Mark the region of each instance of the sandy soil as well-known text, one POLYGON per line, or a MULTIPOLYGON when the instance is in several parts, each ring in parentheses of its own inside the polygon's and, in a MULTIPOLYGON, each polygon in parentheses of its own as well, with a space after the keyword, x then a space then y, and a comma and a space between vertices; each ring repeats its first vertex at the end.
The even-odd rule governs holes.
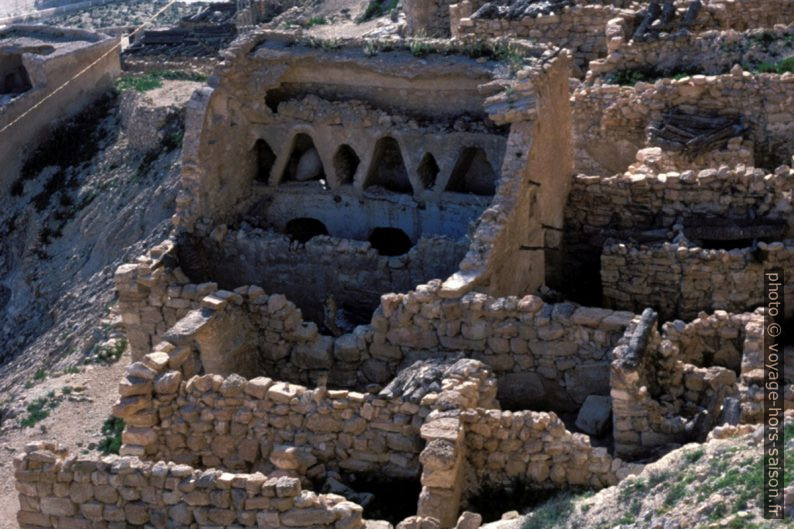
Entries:
POLYGON ((101 426, 110 414, 110 410, 118 395, 118 383, 130 358, 127 351, 118 362, 110 366, 92 365, 83 367, 83 373, 52 376, 37 383, 31 388, 10 398, 23 399, 24 404, 46 395, 51 391, 61 398, 61 402, 46 419, 29 428, 20 428, 18 423, 26 414, 6 420, 0 433, 0 529, 18 529, 16 518, 19 505, 14 483, 13 458, 22 451, 28 442, 42 440, 55 440, 66 445, 74 452, 86 450, 101 439, 101 426), (65 396, 62 389, 67 386, 72 388, 71 395, 65 396))

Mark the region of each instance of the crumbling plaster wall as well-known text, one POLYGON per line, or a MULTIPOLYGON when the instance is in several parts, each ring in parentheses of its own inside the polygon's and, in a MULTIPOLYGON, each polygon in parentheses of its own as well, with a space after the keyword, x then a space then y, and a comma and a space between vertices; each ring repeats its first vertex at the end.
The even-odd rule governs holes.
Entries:
POLYGON ((726 115, 739 115, 750 128, 744 137, 751 139, 755 148, 755 164, 769 170, 782 163, 788 163, 793 155, 791 139, 794 135, 794 126, 788 101, 794 96, 794 75, 759 74, 737 71, 732 74, 713 76, 697 75, 680 79, 661 79, 652 84, 641 82, 632 87, 600 84, 580 87, 574 94, 573 105, 576 169, 585 174, 606 176, 624 172, 635 160, 637 151, 647 146, 646 128, 652 123, 659 120, 666 109, 676 108, 695 113, 726 115))
POLYGON ((31 89, 0 107, 0 130, 19 119, 16 123, 0 133, 0 163, 3 168, 0 178, 0 193, 8 193, 22 165, 25 155, 33 150, 44 138, 54 123, 73 115, 90 102, 100 93, 112 87, 112 81, 120 72, 119 50, 114 48, 119 40, 99 33, 76 29, 41 26, 15 25, 0 30, 0 46, 16 46, 15 42, 29 44, 28 48, 32 50, 38 49, 46 53, 22 52, 22 64, 31 80, 31 89), (77 79, 71 79, 75 72, 86 69, 77 79), (54 91, 63 85, 62 90, 54 91))

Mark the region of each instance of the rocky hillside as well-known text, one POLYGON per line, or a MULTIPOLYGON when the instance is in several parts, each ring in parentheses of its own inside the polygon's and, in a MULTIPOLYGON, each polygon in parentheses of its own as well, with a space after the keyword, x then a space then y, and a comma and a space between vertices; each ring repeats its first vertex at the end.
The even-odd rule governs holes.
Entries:
MULTIPOLYGON (((58 126, 45 143, 33 151, 7 197, 0 198, 0 378, 0 387, 6 393, 30 380, 37 371, 55 371, 90 361, 102 353, 111 330, 99 320, 108 315, 114 301, 113 272, 120 263, 133 258, 168 233, 178 178, 183 105, 199 82, 174 81, 142 95, 131 90, 107 95, 73 119, 58 126)), ((7 405, 0 420, 12 411, 7 405)))
MULTIPOLYGON (((794 526, 794 520, 779 521, 763 519, 761 510, 763 463, 761 456, 762 427, 742 426, 751 433, 723 439, 712 439, 703 445, 689 444, 648 465, 637 475, 628 477, 619 484, 596 493, 562 493, 540 506, 534 508, 530 514, 485 525, 490 529, 715 529, 768 529, 794 526)), ((786 459, 785 480, 790 512, 794 503, 794 418, 786 424, 786 459)), ((734 427, 722 427, 713 432, 719 436, 739 434, 734 427)))

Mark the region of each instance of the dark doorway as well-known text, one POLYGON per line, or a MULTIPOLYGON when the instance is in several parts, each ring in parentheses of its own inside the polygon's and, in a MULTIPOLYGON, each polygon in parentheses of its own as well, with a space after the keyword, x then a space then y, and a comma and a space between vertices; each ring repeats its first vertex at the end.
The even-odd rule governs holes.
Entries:
POLYGON ((383 227, 373 229, 368 240, 374 249, 376 249, 380 255, 389 256, 395 256, 402 255, 408 252, 413 245, 407 234, 402 230, 397 228, 383 227))
POLYGON ((7 94, 14 95, 23 93, 31 89, 32 85, 27 72, 22 63, 22 59, 21 55, 17 54, 0 57, 0 94, 7 94))
POLYGON ((313 218, 302 217, 291 220, 286 224, 285 231, 288 236, 293 240, 301 243, 305 243, 312 238, 319 235, 329 235, 327 228, 321 221, 313 218))

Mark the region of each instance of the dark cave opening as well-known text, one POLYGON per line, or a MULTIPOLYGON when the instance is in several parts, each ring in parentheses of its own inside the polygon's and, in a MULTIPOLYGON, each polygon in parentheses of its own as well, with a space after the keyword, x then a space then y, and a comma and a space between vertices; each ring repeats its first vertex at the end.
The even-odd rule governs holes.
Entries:
POLYGON ((398 256, 406 253, 412 248, 413 244, 407 234, 402 229, 387 227, 379 227, 373 229, 368 239, 373 248, 377 250, 380 255, 387 256, 398 256))
POLYGON ((327 228, 322 222, 316 219, 307 217, 303 217, 290 220, 286 225, 285 232, 294 241, 305 243, 313 237, 321 235, 329 235, 327 228))

